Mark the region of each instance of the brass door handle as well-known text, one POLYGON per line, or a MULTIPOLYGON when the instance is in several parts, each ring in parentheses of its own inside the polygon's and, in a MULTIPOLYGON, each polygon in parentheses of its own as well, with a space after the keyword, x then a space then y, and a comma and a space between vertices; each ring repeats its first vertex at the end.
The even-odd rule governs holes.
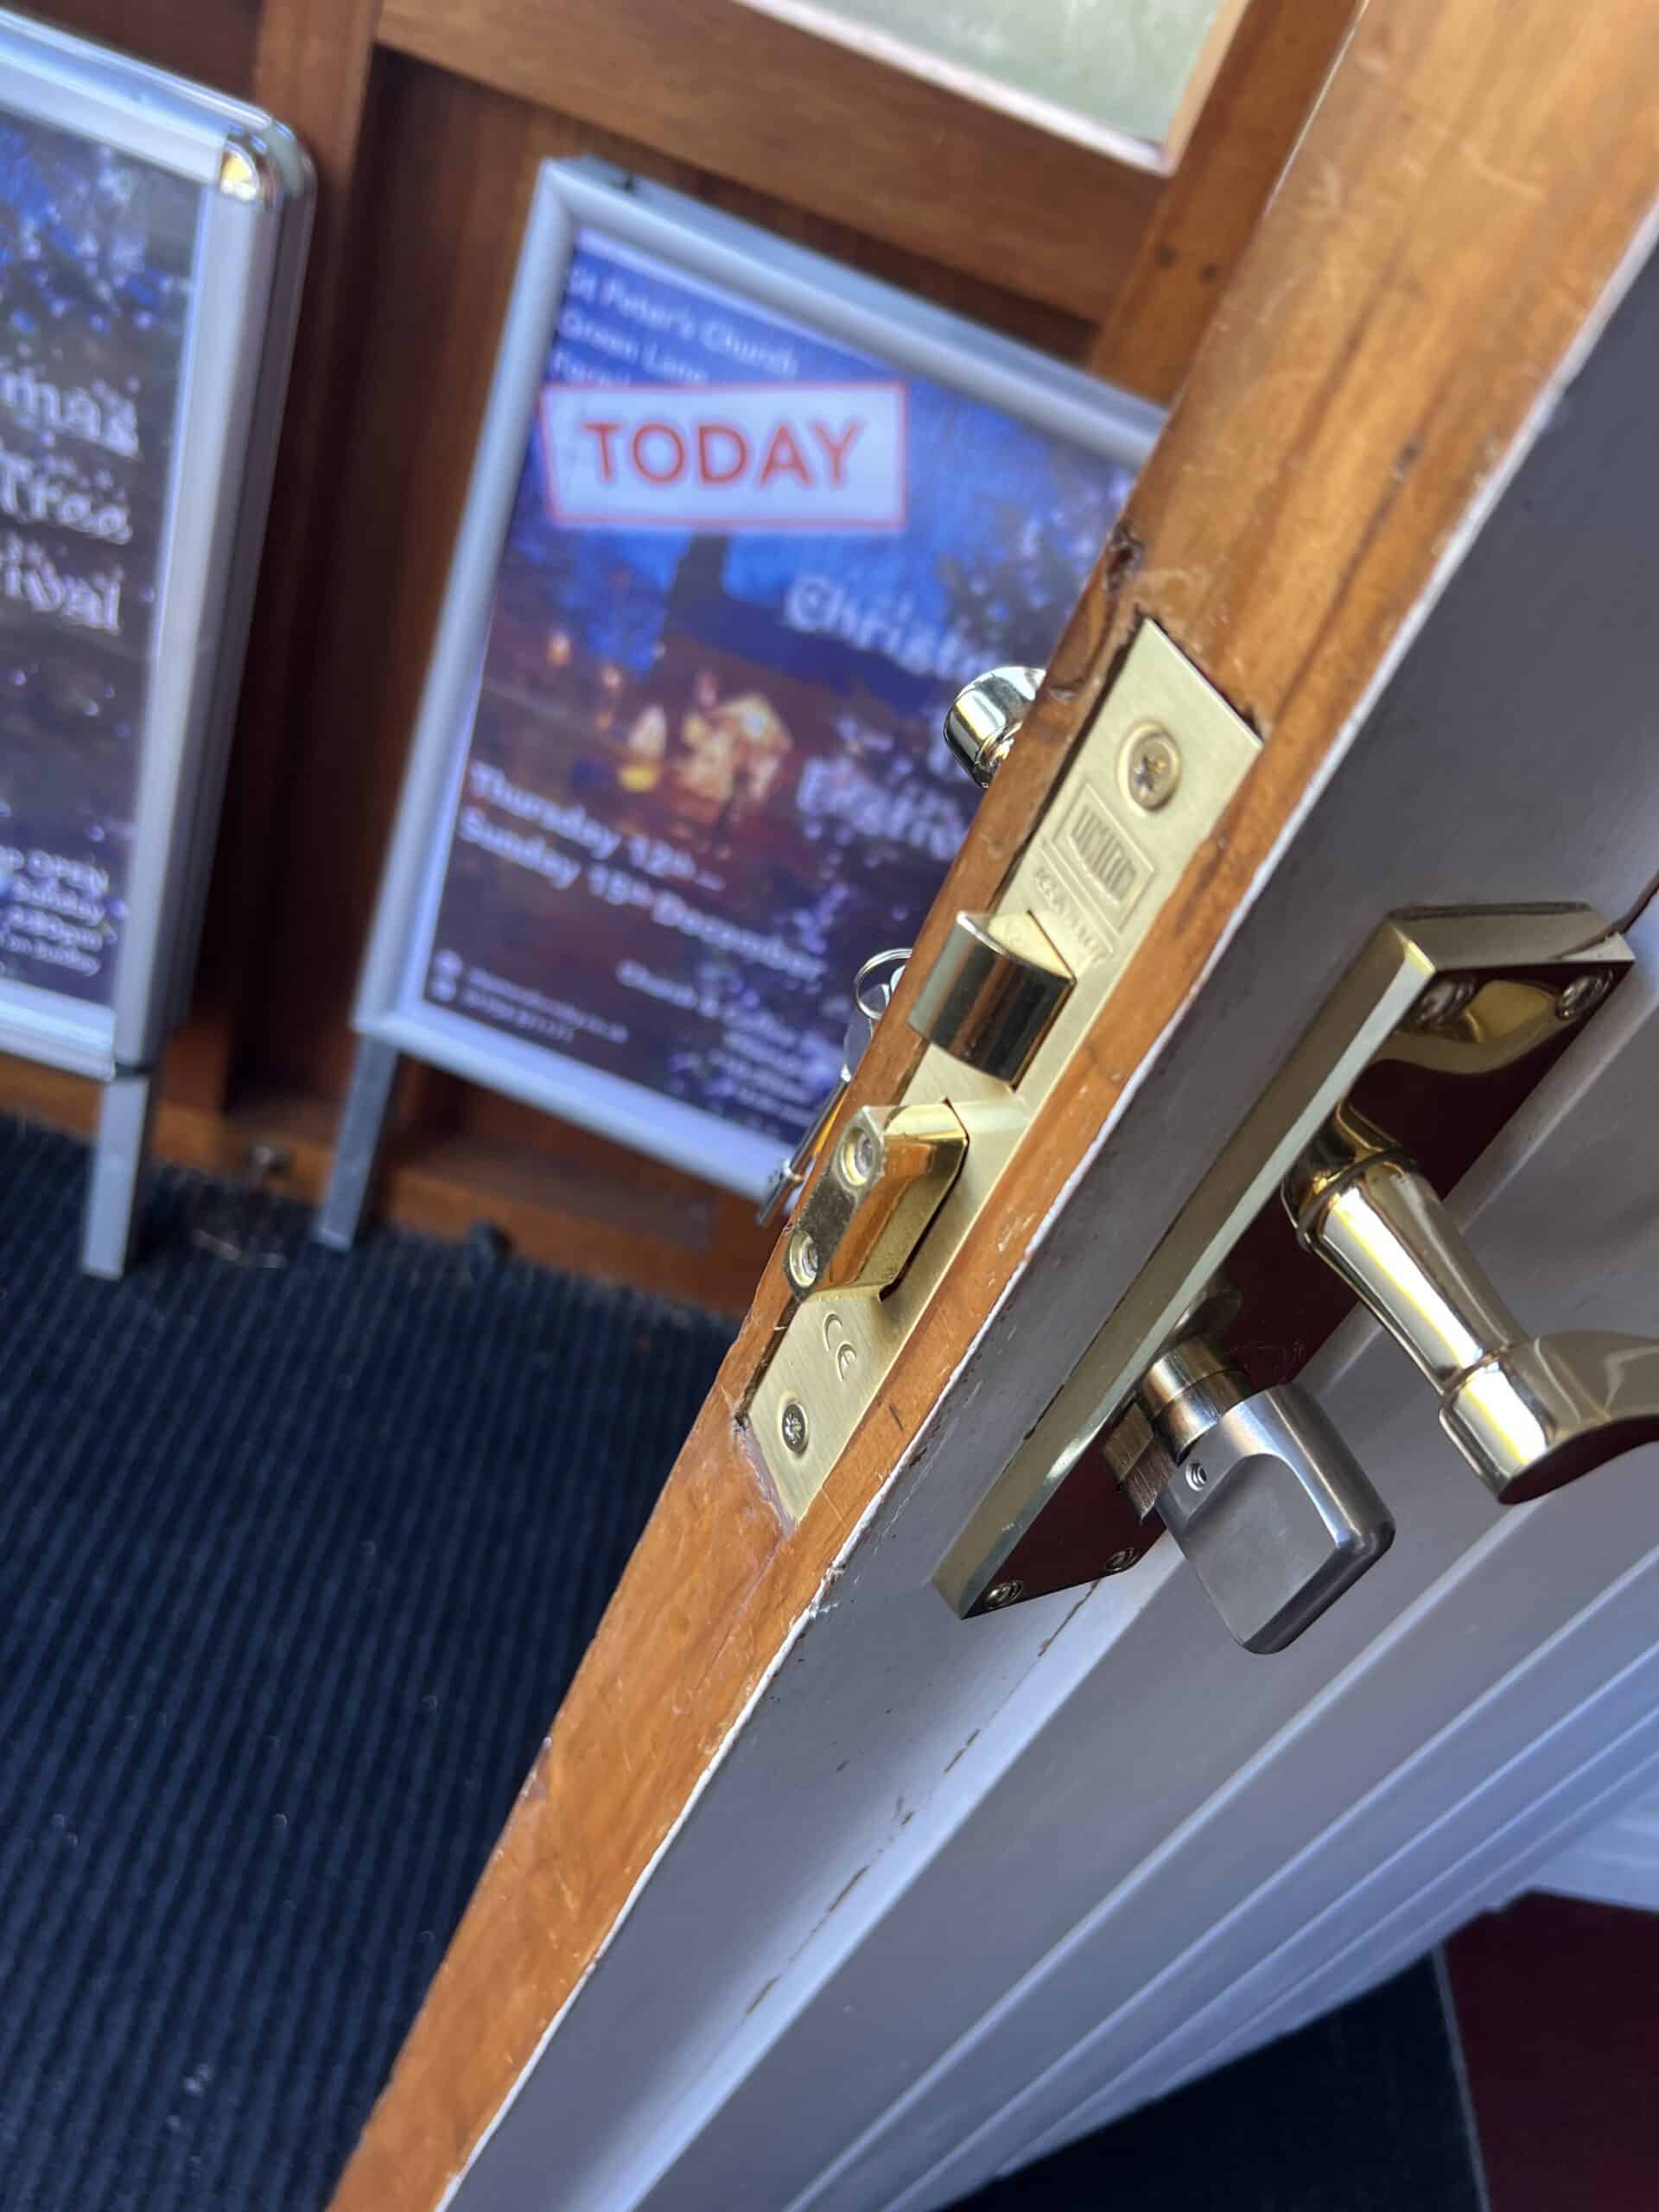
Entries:
POLYGON ((1379 926, 1242 1119, 1078 1363, 976 1507, 935 1575, 945 1599, 964 1616, 990 1609, 993 1592, 1028 1599, 1116 1571, 1126 1554, 1123 1508, 1164 1521, 1241 1643, 1276 1649, 1381 1556, 1389 1534, 1386 1510, 1329 1426, 1311 1419, 1294 1379, 1357 1295, 1408 1353, 1435 1389, 1442 1426, 1494 1497, 1505 1504, 1539 1496, 1659 1435, 1659 1343, 1601 1331, 1530 1335, 1469 1251, 1429 1179, 1455 1179, 1497 1131, 1526 1082, 1537 1081, 1610 998, 1632 963, 1630 950, 1586 908, 1536 906, 1398 914, 1379 926), (1073 1504, 1046 1536, 1039 1526, 1075 1468, 1092 1510, 1073 1504))
POLYGON ((1557 1489, 1659 1433, 1659 1342, 1602 1331, 1529 1337, 1471 1254, 1433 1189, 1408 1154, 1348 1104, 1333 1113, 1285 1180, 1282 1195, 1301 1243, 1334 1269, 1402 1346, 1439 1394, 1440 1425, 1500 1503, 1520 1503, 1557 1489))

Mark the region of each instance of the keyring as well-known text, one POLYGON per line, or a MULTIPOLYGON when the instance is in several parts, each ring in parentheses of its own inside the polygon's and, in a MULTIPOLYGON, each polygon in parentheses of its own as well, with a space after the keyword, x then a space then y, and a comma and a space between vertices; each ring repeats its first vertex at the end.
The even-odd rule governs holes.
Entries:
POLYGON ((873 1023, 878 1020, 890 998, 913 947, 885 949, 867 959, 856 971, 854 987, 855 1001, 859 1010, 873 1023), (883 995, 878 1003, 872 1005, 865 996, 866 980, 886 963, 896 963, 895 971, 882 987, 883 995))

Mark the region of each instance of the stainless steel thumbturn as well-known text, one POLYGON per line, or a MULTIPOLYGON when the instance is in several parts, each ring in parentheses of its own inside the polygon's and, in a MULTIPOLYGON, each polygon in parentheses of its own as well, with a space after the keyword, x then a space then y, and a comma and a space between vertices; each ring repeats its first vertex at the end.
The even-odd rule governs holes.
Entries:
POLYGON ((1547 1494, 1643 1442, 1659 1439, 1659 1342, 1606 1332, 1573 1332, 1529 1338, 1491 1283, 1414 1161, 1382 1131, 1346 1104, 1333 1113, 1284 1183, 1284 1199, 1303 1246, 1325 1260, 1357 1294, 1415 1362, 1439 1395, 1440 1423, 1491 1493, 1511 1504, 1547 1494))
POLYGON ((1237 1302, 1213 1286, 1141 1379, 1130 1408, 1108 1440, 1108 1454, 1121 1486, 1143 1516, 1155 1510, 1236 1641, 1252 1653, 1275 1653, 1298 1637, 1386 1552, 1395 1530, 1384 1503, 1316 1401, 1293 1383, 1251 1393, 1243 1372, 1205 1331, 1226 1325, 1237 1302))

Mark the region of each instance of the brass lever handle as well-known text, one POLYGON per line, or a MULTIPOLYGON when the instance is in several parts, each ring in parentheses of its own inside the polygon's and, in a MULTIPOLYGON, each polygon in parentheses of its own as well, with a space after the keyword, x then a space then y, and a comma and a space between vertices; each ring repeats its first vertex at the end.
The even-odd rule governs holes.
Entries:
POLYGON ((1516 1503, 1557 1489, 1643 1442, 1659 1439, 1659 1342, 1605 1332, 1569 1332, 1529 1338, 1465 1245, 1431 1186, 1405 1151, 1345 1104, 1333 1113, 1285 1179, 1282 1194, 1300 1242, 1341 1275, 1410 1356, 1439 1394, 1440 1424, 1500 1503, 1516 1503))

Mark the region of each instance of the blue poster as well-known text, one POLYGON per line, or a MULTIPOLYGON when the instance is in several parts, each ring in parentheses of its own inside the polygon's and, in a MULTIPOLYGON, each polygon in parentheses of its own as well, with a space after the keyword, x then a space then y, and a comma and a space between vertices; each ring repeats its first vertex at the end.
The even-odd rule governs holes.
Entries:
POLYGON ((575 249, 499 570, 474 718, 459 772, 432 931, 417 955, 425 1001, 790 1145, 837 1073, 854 972, 868 954, 911 940, 966 832, 977 794, 944 748, 941 718, 962 683, 997 663, 1044 664, 1128 489, 1129 469, 941 384, 861 353, 594 232, 575 249))
POLYGON ((104 1005, 111 1001, 122 929, 200 197, 199 186, 89 139, 0 111, 0 977, 104 1005))

